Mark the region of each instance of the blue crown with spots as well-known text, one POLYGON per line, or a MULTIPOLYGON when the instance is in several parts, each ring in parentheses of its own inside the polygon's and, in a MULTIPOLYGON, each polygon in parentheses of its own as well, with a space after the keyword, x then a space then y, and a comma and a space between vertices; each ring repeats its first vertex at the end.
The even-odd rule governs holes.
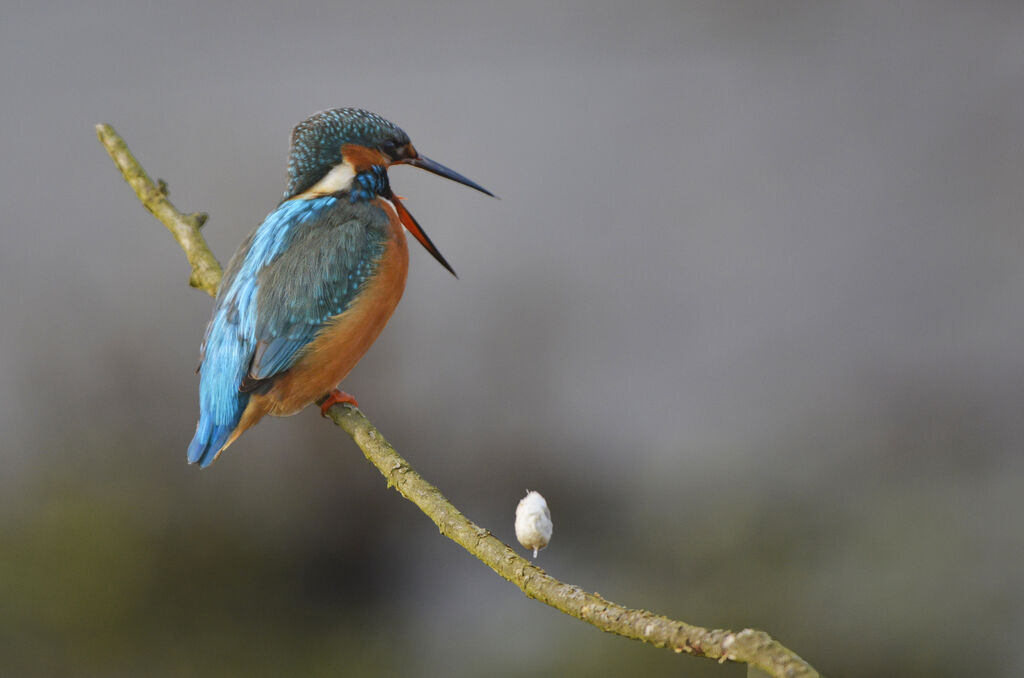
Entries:
POLYGON ((341 147, 347 144, 355 144, 375 148, 387 141, 393 141, 398 147, 409 143, 409 138, 403 130, 376 114, 358 108, 340 108, 320 112, 299 123, 292 132, 288 165, 289 183, 283 199, 298 195, 312 186, 342 160, 341 147))

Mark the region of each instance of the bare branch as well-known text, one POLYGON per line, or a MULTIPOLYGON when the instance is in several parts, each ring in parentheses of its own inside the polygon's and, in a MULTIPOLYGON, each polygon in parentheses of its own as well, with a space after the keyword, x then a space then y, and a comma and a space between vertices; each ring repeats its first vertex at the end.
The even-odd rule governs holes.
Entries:
POLYGON ((97 136, 112 158, 125 179, 135 192, 141 203, 161 222, 167 227, 185 252, 192 269, 189 284, 215 297, 222 274, 221 266, 213 255, 200 231, 207 218, 206 213, 181 214, 167 198, 168 193, 167 184, 162 180, 155 184, 134 157, 123 140, 109 124, 97 124, 96 128, 97 136))
POLYGON ((438 489, 420 476, 385 439, 360 410, 346 405, 335 405, 328 410, 329 417, 354 439, 368 460, 373 463, 400 494, 418 506, 438 527, 441 533, 456 542, 504 578, 517 586, 527 595, 605 631, 672 650, 724 661, 729 660, 755 665, 773 676, 810 677, 820 675, 795 654, 761 631, 746 629, 737 633, 726 630, 708 629, 656 615, 648 611, 627 608, 554 578, 515 552, 485 529, 472 522, 444 497, 438 489))
MULTIPOLYGON (((335 405, 328 410, 329 417, 353 438, 366 457, 401 495, 415 504, 437 525, 441 533, 457 543, 501 576, 519 587, 526 595, 605 631, 675 651, 718 660, 746 663, 778 678, 807 678, 819 676, 817 671, 762 630, 747 629, 737 632, 699 627, 639 609, 629 609, 554 578, 516 553, 487 530, 474 524, 446 499, 438 489, 420 476, 385 439, 360 410, 346 405, 335 405)), ((172 232, 185 252, 193 269, 189 283, 215 296, 222 272, 199 230, 205 220, 205 214, 182 215, 167 199, 166 183, 155 185, 129 151, 125 143, 109 125, 96 125, 99 138, 144 206, 172 232)))

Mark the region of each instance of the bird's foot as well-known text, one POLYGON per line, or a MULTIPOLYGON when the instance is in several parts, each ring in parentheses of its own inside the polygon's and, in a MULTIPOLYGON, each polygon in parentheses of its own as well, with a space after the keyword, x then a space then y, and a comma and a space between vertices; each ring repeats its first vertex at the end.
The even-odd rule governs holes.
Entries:
POLYGON ((358 408, 358 403, 354 396, 335 388, 327 395, 320 405, 321 409, 321 413, 323 417, 328 417, 327 412, 332 405, 344 403, 352 406, 358 408))

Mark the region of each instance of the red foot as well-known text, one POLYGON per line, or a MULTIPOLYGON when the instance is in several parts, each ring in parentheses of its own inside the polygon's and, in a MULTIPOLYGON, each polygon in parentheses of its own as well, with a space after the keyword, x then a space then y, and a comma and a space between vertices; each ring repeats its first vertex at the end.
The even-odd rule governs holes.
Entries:
POLYGON ((327 396, 321 404, 321 413, 323 417, 327 417, 327 410, 335 404, 346 403, 358 408, 358 403, 352 395, 334 388, 327 396))

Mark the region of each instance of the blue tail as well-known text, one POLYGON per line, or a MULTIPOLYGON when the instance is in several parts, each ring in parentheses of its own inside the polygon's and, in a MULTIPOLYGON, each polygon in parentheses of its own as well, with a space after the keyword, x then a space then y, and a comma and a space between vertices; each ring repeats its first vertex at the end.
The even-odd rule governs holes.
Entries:
POLYGON ((240 417, 241 410, 231 423, 225 425, 214 423, 212 414, 202 410, 195 435, 188 449, 187 458, 189 464, 199 463, 200 468, 205 468, 212 463, 237 425, 240 417))

